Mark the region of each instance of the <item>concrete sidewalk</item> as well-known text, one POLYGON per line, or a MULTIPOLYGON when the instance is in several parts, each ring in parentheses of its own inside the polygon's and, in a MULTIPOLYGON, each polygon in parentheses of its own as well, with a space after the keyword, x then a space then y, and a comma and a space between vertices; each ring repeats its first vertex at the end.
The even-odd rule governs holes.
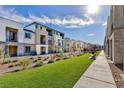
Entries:
POLYGON ((109 65, 107 62, 107 60, 103 51, 102 51, 97 58, 91 65, 87 70, 81 77, 78 81, 74 86, 74 88, 116 88, 116 85, 111 72, 109 65))

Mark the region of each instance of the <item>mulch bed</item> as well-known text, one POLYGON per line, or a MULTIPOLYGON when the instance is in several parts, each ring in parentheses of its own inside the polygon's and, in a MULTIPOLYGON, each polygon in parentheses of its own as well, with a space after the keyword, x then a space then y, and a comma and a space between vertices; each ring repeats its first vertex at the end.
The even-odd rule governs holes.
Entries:
POLYGON ((111 70, 115 81, 117 87, 120 88, 124 88, 124 80, 121 76, 122 73, 124 76, 124 72, 113 63, 109 63, 110 67, 111 70))

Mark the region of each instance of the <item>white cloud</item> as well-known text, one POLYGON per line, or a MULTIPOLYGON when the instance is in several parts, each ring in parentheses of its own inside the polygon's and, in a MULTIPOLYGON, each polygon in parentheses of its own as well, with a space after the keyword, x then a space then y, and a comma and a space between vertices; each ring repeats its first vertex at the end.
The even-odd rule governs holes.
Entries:
POLYGON ((107 25, 107 21, 105 21, 102 25, 102 26, 106 26, 107 25))
POLYGON ((93 33, 91 33, 86 36, 95 36, 97 34, 93 33))
POLYGON ((0 6, 0 16, 10 19, 17 21, 17 22, 28 23, 35 21, 41 23, 47 24, 51 24, 64 27, 67 28, 78 28, 90 25, 95 23, 95 21, 89 16, 85 14, 83 14, 85 15, 81 18, 74 16, 66 16, 62 18, 57 17, 51 18, 43 15, 39 16, 34 15, 30 14, 29 13, 29 17, 25 17, 17 13, 14 8, 7 8, 3 6, 0 6))
POLYGON ((24 17, 16 13, 18 12, 14 10, 16 9, 12 8, 5 8, 4 6, 0 6, 0 16, 6 18, 19 22, 28 22, 28 23, 32 21, 31 19, 24 17))
POLYGON ((94 20, 90 17, 88 15, 84 15, 85 18, 81 18, 73 16, 66 16, 63 18, 55 17, 57 18, 50 18, 46 16, 42 16, 40 17, 33 15, 30 14, 29 17, 31 19, 34 21, 35 21, 46 24, 51 24, 61 26, 63 26, 67 28, 77 28, 90 25, 94 23, 94 20))

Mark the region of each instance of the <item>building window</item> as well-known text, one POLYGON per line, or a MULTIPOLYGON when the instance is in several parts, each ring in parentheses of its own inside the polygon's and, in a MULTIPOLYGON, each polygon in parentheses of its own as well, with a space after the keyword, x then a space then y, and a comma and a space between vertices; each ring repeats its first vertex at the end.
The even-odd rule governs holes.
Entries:
POLYGON ((29 33, 25 32, 25 38, 31 39, 31 33, 29 33))
POLYGON ((46 39, 45 35, 41 35, 40 38, 40 44, 46 44, 46 39))
POLYGON ((31 51, 31 46, 25 46, 25 53, 30 53, 31 51))
POLYGON ((56 32, 56 35, 59 35, 59 32, 56 32))
POLYGON ((17 32, 14 32, 10 31, 9 34, 10 34, 9 39, 9 41, 15 41, 16 43, 17 39, 17 32))
POLYGON ((52 45, 52 40, 48 40, 48 44, 51 45, 52 45))
POLYGON ((61 47, 61 42, 59 38, 58 41, 58 46, 61 47))
POLYGON ((35 28, 36 26, 36 29, 38 29, 38 25, 36 24, 35 28))
POLYGON ((36 27, 35 25, 36 29, 42 29, 40 28, 41 26, 37 24, 36 23, 36 27))

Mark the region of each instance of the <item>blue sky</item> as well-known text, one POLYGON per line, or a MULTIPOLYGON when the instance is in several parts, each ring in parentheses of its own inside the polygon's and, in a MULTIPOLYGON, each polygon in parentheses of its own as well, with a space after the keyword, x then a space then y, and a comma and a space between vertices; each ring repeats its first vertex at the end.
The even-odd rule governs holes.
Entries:
MULTIPOLYGON (((99 6, 98 11, 93 13, 89 13, 88 11, 88 7, 90 6, 83 5, 85 6, 80 6, 76 5, 72 6, 53 5, 45 6, 47 5, 35 6, 30 6, 18 5, 14 6, 10 5, 12 6, 0 6, 0 16, 12 19, 23 23, 27 23, 27 24, 34 21, 38 21, 40 23, 55 29, 59 31, 64 32, 66 37, 69 37, 73 39, 80 40, 92 43, 99 44, 103 44, 105 34, 106 24, 107 18, 109 14, 109 6, 99 6)), ((90 9, 92 10, 91 12, 95 10, 90 9)))

